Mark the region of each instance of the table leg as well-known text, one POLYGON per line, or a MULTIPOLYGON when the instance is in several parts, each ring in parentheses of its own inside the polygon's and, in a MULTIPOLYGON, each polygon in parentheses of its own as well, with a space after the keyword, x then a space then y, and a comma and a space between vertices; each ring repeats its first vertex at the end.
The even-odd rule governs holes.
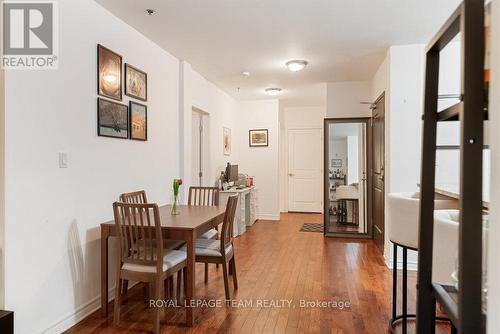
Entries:
POLYGON ((108 245, 109 231, 107 227, 101 227, 101 312, 103 317, 107 317, 108 313, 108 245))
POLYGON ((195 236, 194 231, 192 232, 187 232, 186 240, 187 248, 187 270, 186 293, 186 303, 188 306, 186 309, 186 322, 187 326, 192 327, 194 323, 195 315, 195 311, 192 306, 191 301, 195 299, 195 247, 194 249, 195 236))

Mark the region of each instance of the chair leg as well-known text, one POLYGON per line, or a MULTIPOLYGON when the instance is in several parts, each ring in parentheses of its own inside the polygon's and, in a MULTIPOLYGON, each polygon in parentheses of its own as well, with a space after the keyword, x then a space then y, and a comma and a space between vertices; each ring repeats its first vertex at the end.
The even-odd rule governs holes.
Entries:
POLYGON ((395 319, 397 315, 397 252, 398 248, 397 244, 393 244, 393 276, 392 297, 392 319, 395 319))
POLYGON ((177 303, 179 306, 181 302, 181 286, 182 274, 182 270, 179 270, 176 275, 177 275, 176 293, 176 297, 177 303))
POLYGON ((165 294, 165 298, 167 299, 171 298, 170 291, 170 281, 167 279, 164 280, 163 289, 165 290, 163 290, 165 294))
POLYGON ((187 294, 187 289, 188 285, 187 278, 187 267, 184 267, 182 271, 183 282, 184 290, 184 300, 187 294))
POLYGON ((407 248, 403 246, 403 288, 402 294, 403 300, 403 313, 402 311, 403 319, 403 325, 402 332, 403 334, 407 334, 407 303, 407 248))
POLYGON ((168 292, 170 300, 171 299, 173 299, 174 293, 174 280, 173 275, 168 278, 169 284, 169 288, 168 292))
MULTIPOLYGON (((156 307, 155 311, 154 328, 154 332, 155 334, 159 334, 160 332, 160 324, 161 308, 157 307, 156 307)), ((162 280, 158 277, 155 282, 155 299, 159 301, 162 297, 162 280)))
POLYGON ((123 280, 118 277, 116 283, 115 291, 114 308, 114 326, 118 326, 120 319, 121 296, 122 286, 122 281, 123 280))
POLYGON ((230 296, 228 280, 228 270, 226 260, 225 262, 225 258, 222 262, 223 272, 224 284, 225 290, 225 294, 226 300, 230 300, 230 296))
POLYGON ((207 283, 208 283, 208 263, 205 263, 204 270, 204 282, 207 283))
POLYGON ((130 281, 126 280, 122 280, 124 281, 123 284, 123 296, 126 297, 128 292, 128 282, 130 281))
POLYGON ((234 289, 236 290, 238 289, 237 276, 235 260, 234 254, 232 258, 230 261, 230 268, 232 269, 233 283, 234 289))

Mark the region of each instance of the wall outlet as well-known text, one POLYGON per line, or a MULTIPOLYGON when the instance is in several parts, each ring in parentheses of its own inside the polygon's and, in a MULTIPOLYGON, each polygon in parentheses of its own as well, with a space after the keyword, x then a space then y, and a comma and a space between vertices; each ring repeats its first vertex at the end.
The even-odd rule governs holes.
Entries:
POLYGON ((67 153, 65 152, 59 152, 59 168, 68 168, 67 153))

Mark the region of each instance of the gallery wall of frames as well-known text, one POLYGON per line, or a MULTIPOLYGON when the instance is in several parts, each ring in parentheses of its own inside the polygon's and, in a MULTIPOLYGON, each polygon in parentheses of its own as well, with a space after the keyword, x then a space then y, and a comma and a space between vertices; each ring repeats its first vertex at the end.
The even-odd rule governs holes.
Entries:
POLYGON ((97 92, 100 97, 97 98, 97 132, 98 136, 145 141, 147 141, 147 105, 143 103, 147 102, 147 73, 127 63, 123 65, 122 56, 99 44, 97 46, 97 92), (123 89, 125 95, 131 98, 128 105, 122 103, 123 93, 123 89), (140 100, 142 104, 133 100, 140 100))

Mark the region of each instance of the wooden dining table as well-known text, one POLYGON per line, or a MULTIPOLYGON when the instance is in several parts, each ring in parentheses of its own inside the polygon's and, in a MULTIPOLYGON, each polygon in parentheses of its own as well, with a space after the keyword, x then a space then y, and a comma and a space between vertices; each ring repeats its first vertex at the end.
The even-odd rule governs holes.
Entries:
MULTIPOLYGON (((178 215, 171 215, 171 205, 166 205, 159 208, 163 237, 168 239, 185 240, 187 247, 187 276, 186 299, 186 305, 191 305, 190 301, 195 299, 195 241, 198 236, 204 233, 222 223, 226 209, 225 205, 213 206, 192 206, 182 205, 178 206, 178 215)), ((109 274, 108 261, 108 238, 117 236, 117 230, 114 220, 101 224, 101 311, 103 316, 108 316, 108 278, 109 274)), ((193 326, 195 319, 195 308, 188 306, 186 309, 186 325, 193 326)))

